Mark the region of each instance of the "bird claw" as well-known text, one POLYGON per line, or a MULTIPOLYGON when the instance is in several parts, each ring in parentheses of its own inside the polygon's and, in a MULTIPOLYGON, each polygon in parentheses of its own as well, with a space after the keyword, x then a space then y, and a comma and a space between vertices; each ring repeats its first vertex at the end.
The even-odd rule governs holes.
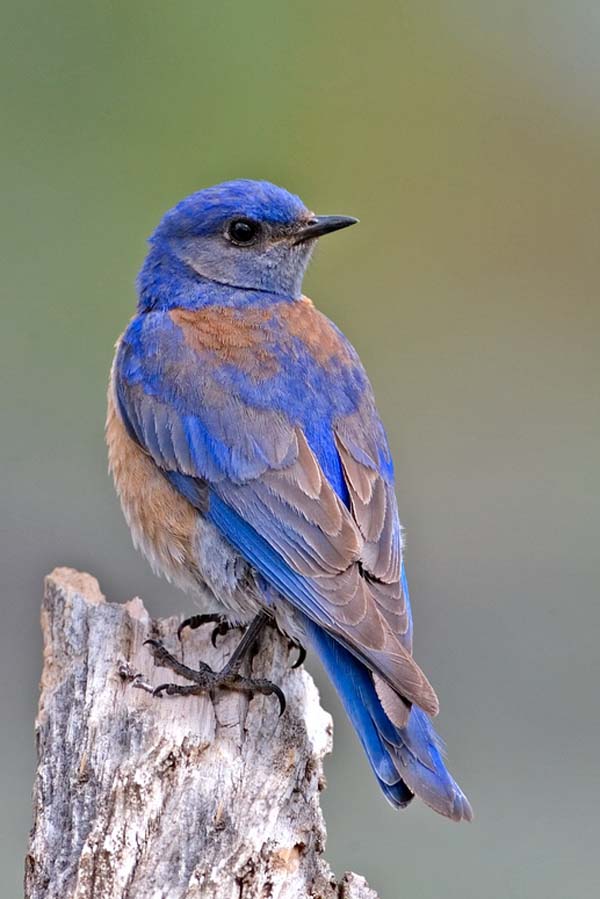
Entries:
POLYGON ((296 669, 300 667, 304 662, 306 658, 307 654, 306 650, 301 644, 294 640, 289 640, 289 650, 296 649, 298 653, 297 658, 291 666, 292 669, 296 669))
POLYGON ((193 630, 198 628, 205 624, 212 623, 217 623, 211 634, 211 644, 217 649, 217 637, 222 636, 226 636, 229 631, 240 626, 231 624, 224 616, 217 613, 208 613, 191 616, 183 620, 178 627, 177 632, 177 637, 181 643, 184 630, 189 629, 193 630))
POLYGON ((212 631, 211 636, 211 643, 216 649, 217 645, 216 640, 218 636, 226 636, 228 632, 236 627, 236 626, 229 623, 226 619, 222 619, 212 631))
POLYGON ((265 685, 271 688, 264 693, 267 695, 274 694, 277 698, 279 702, 280 706, 279 717, 283 715, 286 709, 287 703, 284 692, 278 686, 273 683, 269 681, 265 681, 265 685))
POLYGON ((206 614, 197 614, 184 619, 179 625, 177 631, 177 637, 181 643, 182 638, 182 634, 185 629, 195 630, 205 624, 216 622, 219 628, 227 621, 221 614, 215 613, 208 613, 206 614))

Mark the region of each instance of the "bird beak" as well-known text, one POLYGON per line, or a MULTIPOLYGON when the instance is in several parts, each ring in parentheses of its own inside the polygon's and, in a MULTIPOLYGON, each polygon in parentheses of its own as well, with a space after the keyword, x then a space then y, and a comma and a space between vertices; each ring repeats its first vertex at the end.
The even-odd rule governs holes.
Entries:
POLYGON ((296 233, 294 243, 297 244, 309 240, 318 238, 324 235, 350 226, 355 224, 359 221, 357 218, 346 216, 326 215, 324 216, 314 216, 307 224, 302 226, 296 233))

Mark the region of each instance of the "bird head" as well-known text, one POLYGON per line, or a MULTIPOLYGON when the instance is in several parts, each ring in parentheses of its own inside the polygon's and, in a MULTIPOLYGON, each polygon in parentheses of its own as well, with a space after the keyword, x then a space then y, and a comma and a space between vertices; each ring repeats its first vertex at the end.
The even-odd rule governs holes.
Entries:
POLYGON ((318 216, 309 211, 298 197, 268 182, 247 180, 234 180, 205 189, 187 197, 166 213, 150 240, 151 245, 162 254, 182 262, 198 275, 228 286, 250 290, 259 290, 294 299, 300 296, 302 279, 317 239, 323 235, 356 223, 357 219, 345 216, 318 216))

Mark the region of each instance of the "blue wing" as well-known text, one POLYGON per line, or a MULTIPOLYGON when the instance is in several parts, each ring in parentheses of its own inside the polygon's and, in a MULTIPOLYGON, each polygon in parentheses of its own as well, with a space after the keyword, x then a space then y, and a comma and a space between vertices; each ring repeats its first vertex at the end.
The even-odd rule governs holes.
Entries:
MULTIPOLYGON (((435 715, 438 709, 436 694, 411 655, 411 620, 402 578, 400 533, 389 452, 368 383, 354 351, 346 345, 342 362, 330 365, 281 327, 281 318, 271 326, 263 326, 259 337, 230 327, 215 350, 214 333, 208 349, 202 312, 186 314, 186 321, 175 321, 172 314, 157 311, 135 318, 120 344, 116 368, 116 391, 119 410, 132 436, 152 457, 174 486, 193 502, 197 483, 209 483, 209 518, 250 563, 295 608, 322 627, 373 672, 375 689, 386 713, 399 726, 406 723, 410 702, 435 715), (264 364, 266 376, 252 368, 249 358, 275 361, 264 364), (247 358, 242 351, 252 335, 247 358)), ((342 339, 325 317, 319 317, 323 346, 342 339)))

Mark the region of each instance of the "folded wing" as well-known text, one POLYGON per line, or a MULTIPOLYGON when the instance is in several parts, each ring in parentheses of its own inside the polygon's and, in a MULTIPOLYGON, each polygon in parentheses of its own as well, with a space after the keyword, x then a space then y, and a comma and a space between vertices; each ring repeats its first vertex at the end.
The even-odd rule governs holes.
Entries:
MULTIPOLYGON (((116 364, 117 405, 130 432, 177 488, 193 503, 195 479, 209 483, 209 516, 252 565, 290 602, 331 634, 372 671, 378 695, 389 718, 398 726, 404 726, 412 702, 434 716, 438 710, 437 698, 429 682, 412 657, 410 613, 401 576, 401 538, 388 449, 369 389, 352 412, 318 422, 320 451, 336 452, 342 483, 333 485, 325 474, 325 467, 306 435, 308 428, 280 411, 255 405, 225 381, 213 358, 203 358, 182 340, 173 354, 173 343, 177 338, 167 322, 164 338, 169 345, 149 352, 139 337, 123 340, 116 364), (168 350, 169 364, 163 362, 168 350)), ((151 334, 155 345, 158 340, 156 327, 151 334)))

